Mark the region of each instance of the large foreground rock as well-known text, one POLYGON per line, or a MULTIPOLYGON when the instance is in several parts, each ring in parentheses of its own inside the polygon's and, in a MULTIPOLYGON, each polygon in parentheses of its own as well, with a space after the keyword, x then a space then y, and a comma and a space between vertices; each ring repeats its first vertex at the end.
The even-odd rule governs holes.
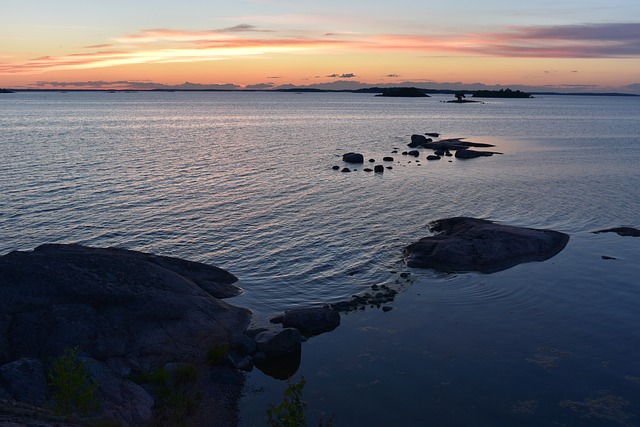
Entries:
POLYGON ((526 228, 497 224, 487 220, 465 217, 456 217, 434 221, 429 228, 439 234, 424 238, 405 248, 405 260, 410 267, 431 268, 442 271, 451 272, 477 271, 485 273, 497 272, 525 262, 546 260, 556 255, 565 247, 569 239, 568 235, 555 231, 526 228))
POLYGON ((179 259, 114 248, 102 249, 71 245, 43 245, 31 252, 12 252, 0 258, 0 364, 23 357, 49 358, 63 353, 65 348, 78 347, 81 352, 100 360, 118 359, 131 368, 138 368, 155 358, 188 357, 213 344, 227 341, 229 336, 244 331, 250 319, 250 311, 227 304, 218 298, 240 293, 241 289, 232 284, 238 279, 222 269, 179 259))
MULTIPOLYGON (((30 252, 16 251, 0 257, 0 362, 6 375, 13 361, 37 359, 46 365, 70 348, 76 348, 85 359, 96 361, 89 364, 92 375, 100 384, 99 394, 107 401, 103 408, 122 425, 148 420, 153 400, 134 384, 123 379, 132 371, 147 372, 167 362, 197 362, 205 357, 210 348, 228 347, 233 338, 244 333, 252 315, 249 310, 233 306, 219 299, 241 293, 241 289, 233 284, 237 280, 235 276, 219 268, 179 259, 114 248, 90 248, 77 245, 43 245, 30 252)), ((20 397, 9 387, 5 387, 14 399, 20 397)), ((3 374, 5 383, 10 378, 3 374)))

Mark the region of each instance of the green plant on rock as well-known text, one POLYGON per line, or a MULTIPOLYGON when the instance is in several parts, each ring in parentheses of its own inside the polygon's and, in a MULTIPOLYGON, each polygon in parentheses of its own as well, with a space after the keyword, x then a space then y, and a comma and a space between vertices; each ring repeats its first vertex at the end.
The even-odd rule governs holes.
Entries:
MULTIPOLYGON (((272 427, 304 427, 307 425, 306 420, 306 403, 303 399, 302 393, 305 383, 304 377, 301 377, 300 382, 294 384, 289 378, 287 388, 285 389, 283 401, 277 406, 270 404, 267 410, 268 421, 268 425, 272 427)), ((333 418, 330 418, 325 426, 328 427, 333 427, 333 418)), ((319 422, 319 427, 323 426, 322 418, 319 422)))
POLYGON ((82 415, 88 414, 99 409, 100 405, 97 392, 97 385, 90 377, 88 367, 78 358, 78 347, 73 348, 67 348, 62 356, 54 360, 48 375, 49 381, 56 410, 64 415, 69 415, 75 413, 82 415))

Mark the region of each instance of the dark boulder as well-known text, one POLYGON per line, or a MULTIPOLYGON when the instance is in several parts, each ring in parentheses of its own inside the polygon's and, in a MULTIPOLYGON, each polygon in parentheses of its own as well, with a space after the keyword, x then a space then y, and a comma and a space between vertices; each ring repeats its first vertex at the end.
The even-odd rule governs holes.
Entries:
POLYGON ((426 138, 424 135, 414 134, 411 137, 411 142, 407 145, 411 148, 414 148, 421 147, 433 141, 429 138, 426 138))
POLYGON ((340 168, 339 166, 335 165, 331 168, 334 170, 339 170, 340 168))
POLYGON ((268 330, 258 333, 255 337, 258 352, 263 353, 267 358, 283 356, 287 354, 297 352, 299 353, 301 349, 301 335, 299 330, 295 328, 285 328, 278 331, 268 330))
POLYGON ((344 162, 351 163, 364 163, 364 158, 363 154, 350 152, 343 155, 342 159, 344 162))
POLYGON ((383 173, 384 171, 384 167, 381 165, 377 165, 374 167, 374 171, 377 173, 383 173))
POLYGON ((409 150, 407 154, 411 156, 418 157, 420 154, 421 153, 417 150, 409 150))
POLYGON ((566 245, 569 239, 568 235, 557 231, 526 228, 497 224, 487 220, 464 217, 455 217, 436 221, 430 224, 430 230, 439 234, 424 238, 406 247, 404 253, 407 265, 411 267, 428 268, 449 272, 478 271, 484 273, 497 272, 525 262, 546 260, 558 254, 566 245))
POLYGON ((425 133, 425 135, 430 137, 434 137, 436 138, 440 136, 440 134, 435 132, 430 132, 432 133, 425 133))
POLYGON ((346 173, 351 172, 351 169, 350 169, 346 167, 342 169, 341 172, 346 173))
POLYGON ((389 156, 387 156, 383 158, 383 161, 388 162, 393 162, 394 160, 394 158, 389 156))
POLYGON ((321 307, 294 309, 286 311, 283 318, 283 327, 287 328, 290 327, 298 329, 303 335, 308 336, 318 335, 325 332, 332 331, 340 325, 340 314, 330 306, 321 307))
POLYGON ((613 228, 596 231, 594 232, 595 234, 612 232, 617 234, 621 236, 640 237, 640 230, 630 227, 615 227, 617 228, 613 228))
POLYGON ((427 160, 431 160, 431 161, 435 160, 439 160, 442 158, 438 155, 428 155, 427 158, 427 160))

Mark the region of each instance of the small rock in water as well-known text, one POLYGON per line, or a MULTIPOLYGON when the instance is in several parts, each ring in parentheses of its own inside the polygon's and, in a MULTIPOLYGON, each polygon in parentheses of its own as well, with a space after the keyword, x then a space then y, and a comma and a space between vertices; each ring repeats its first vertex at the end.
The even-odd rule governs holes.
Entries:
POLYGON ((340 168, 340 167, 336 165, 331 168, 334 170, 339 170, 340 168))
POLYGON ((345 167, 345 168, 342 169, 341 172, 351 172, 351 171, 350 169, 345 167))
POLYGON ((364 158, 363 154, 350 152, 343 155, 342 159, 346 162, 351 163, 364 163, 364 158))
POLYGON ((381 165, 377 165, 374 167, 374 171, 377 173, 383 173, 384 171, 384 167, 381 165))

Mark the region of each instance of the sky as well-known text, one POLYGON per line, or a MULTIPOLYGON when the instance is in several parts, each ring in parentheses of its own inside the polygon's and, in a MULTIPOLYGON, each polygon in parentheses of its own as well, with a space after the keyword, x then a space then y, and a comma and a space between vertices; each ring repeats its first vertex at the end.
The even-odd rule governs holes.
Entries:
POLYGON ((286 87, 352 88, 385 85, 416 85, 427 88, 504 87, 562 91, 610 91, 640 93, 640 0, 480 0, 397 0, 391 1, 365 0, 238 0, 223 2, 212 0, 119 0, 103 1, 55 0, 6 0, 2 6, 3 23, 0 27, 0 87, 22 89, 30 88, 89 89, 214 88, 264 89, 286 87))

